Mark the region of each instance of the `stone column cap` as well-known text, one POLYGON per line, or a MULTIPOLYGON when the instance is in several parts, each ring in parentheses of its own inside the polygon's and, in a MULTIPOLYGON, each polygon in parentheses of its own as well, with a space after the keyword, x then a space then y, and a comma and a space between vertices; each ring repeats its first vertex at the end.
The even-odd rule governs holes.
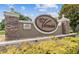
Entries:
POLYGON ((64 14, 63 14, 61 19, 59 21, 61 22, 66 21, 70 22, 70 19, 64 17, 64 14))
POLYGON ((20 15, 14 12, 4 12, 4 15, 12 16, 16 17, 20 17, 18 16, 20 15))

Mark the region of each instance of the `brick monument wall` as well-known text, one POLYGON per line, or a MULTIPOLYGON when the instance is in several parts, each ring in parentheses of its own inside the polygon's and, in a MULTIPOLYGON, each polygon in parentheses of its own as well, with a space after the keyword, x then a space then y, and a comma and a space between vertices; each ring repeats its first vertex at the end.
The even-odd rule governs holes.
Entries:
POLYGON ((19 37, 19 21, 18 23, 19 19, 18 21, 18 15, 12 12, 4 12, 5 20, 5 31, 6 33, 5 34, 6 40, 12 40, 20 38, 19 37))

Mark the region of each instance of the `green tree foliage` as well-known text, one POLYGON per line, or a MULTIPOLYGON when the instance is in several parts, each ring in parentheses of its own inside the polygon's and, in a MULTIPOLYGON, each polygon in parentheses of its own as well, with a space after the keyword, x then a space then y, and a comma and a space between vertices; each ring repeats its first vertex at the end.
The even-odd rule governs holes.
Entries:
POLYGON ((0 23, 0 30, 4 30, 5 26, 4 21, 6 20, 2 20, 0 23))
POLYGON ((19 14, 19 20, 31 21, 32 21, 29 17, 19 14))
POLYGON ((70 19, 70 25, 72 28, 74 32, 76 27, 79 23, 79 4, 64 4, 61 9, 59 16, 60 14, 60 18, 62 14, 64 14, 66 18, 70 19))
POLYGON ((33 20, 27 16, 25 16, 17 12, 14 13, 17 13, 19 16, 19 20, 31 21, 33 20))

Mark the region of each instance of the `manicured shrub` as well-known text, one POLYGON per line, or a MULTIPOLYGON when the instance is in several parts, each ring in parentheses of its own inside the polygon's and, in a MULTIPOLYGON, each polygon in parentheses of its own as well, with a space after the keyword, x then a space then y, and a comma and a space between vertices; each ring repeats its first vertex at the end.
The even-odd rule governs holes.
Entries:
POLYGON ((18 46, 16 45, 14 45, 4 46, 5 51, 0 51, 1 54, 77 54, 78 53, 79 45, 79 37, 66 37, 61 39, 55 38, 54 40, 54 38, 51 40, 43 41, 31 44, 29 43, 24 42, 19 44, 18 46))

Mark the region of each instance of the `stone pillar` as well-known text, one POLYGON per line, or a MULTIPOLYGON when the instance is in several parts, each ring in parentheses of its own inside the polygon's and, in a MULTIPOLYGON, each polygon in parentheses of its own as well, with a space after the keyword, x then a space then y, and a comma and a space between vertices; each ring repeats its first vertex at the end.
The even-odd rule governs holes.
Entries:
POLYGON ((5 35, 6 39, 4 40, 12 40, 19 39, 19 15, 13 12, 4 12, 5 20, 5 35))
POLYGON ((60 21, 62 25, 62 34, 66 34, 70 33, 70 29, 71 31, 70 26, 70 20, 64 17, 64 14, 61 19, 60 20, 60 21))
POLYGON ((69 26, 69 22, 67 21, 63 21, 62 24, 62 33, 64 34, 68 34, 70 30, 69 26))

